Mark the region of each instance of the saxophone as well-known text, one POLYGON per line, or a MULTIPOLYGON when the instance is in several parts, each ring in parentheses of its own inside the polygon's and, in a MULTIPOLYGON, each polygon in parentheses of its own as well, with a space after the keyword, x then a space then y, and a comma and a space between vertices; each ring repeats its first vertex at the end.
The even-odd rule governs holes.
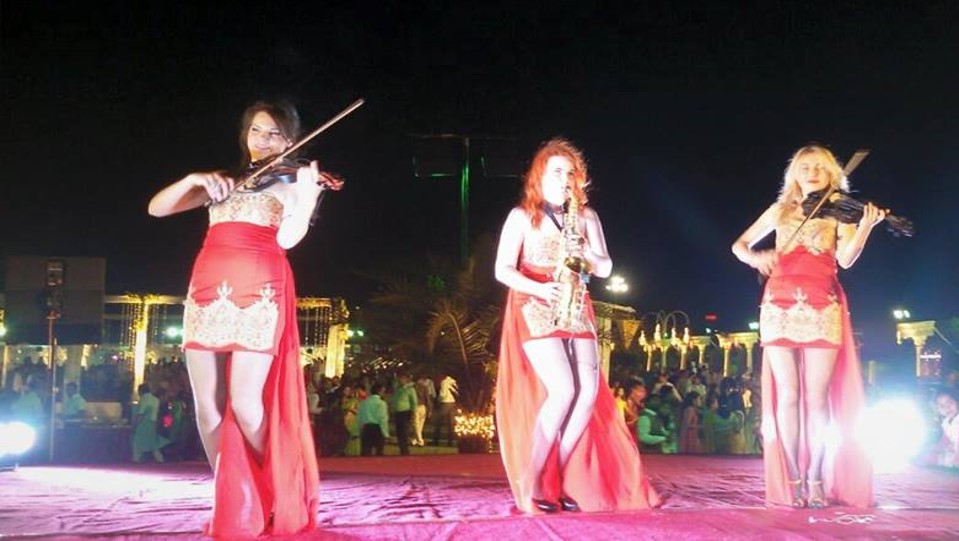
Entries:
POLYGON ((569 196, 567 210, 564 216, 560 250, 560 263, 554 274, 554 279, 560 283, 560 297, 551 307, 551 320, 557 329, 572 329, 576 322, 581 321, 581 316, 585 307, 585 298, 592 265, 581 255, 585 241, 580 229, 579 218, 581 206, 574 190, 568 188, 569 196))

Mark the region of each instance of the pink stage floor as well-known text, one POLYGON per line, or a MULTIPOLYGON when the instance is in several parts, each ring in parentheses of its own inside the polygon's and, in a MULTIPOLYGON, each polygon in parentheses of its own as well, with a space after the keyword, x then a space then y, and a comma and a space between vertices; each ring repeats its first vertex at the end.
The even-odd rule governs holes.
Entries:
MULTIPOLYGON (((912 467, 901 473, 876 475, 877 508, 867 510, 836 508, 818 511, 763 508, 760 458, 668 456, 644 456, 655 487, 667 498, 661 509, 640 512, 525 516, 515 511, 498 455, 417 455, 404 457, 322 459, 322 500, 319 519, 321 529, 295 539, 457 540, 710 539, 959 539, 959 473, 912 467)), ((34 466, 0 474, 0 539, 196 539, 210 510, 210 475, 204 464, 184 463, 146 466, 34 466)))

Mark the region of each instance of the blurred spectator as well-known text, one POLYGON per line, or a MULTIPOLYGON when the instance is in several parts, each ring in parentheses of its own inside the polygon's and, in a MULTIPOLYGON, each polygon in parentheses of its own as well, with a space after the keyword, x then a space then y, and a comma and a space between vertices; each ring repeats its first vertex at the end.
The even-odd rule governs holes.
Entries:
POLYGON ((937 409, 941 418, 942 436, 937 457, 937 464, 944 467, 959 468, 959 402, 952 391, 944 389, 938 393, 936 400, 937 409))
POLYGON ((433 446, 439 446, 441 431, 445 427, 447 434, 447 444, 451 446, 454 444, 455 432, 454 422, 455 423, 456 404, 458 393, 457 381, 448 373, 440 383, 437 402, 437 407, 435 412, 433 426, 434 430, 433 435, 433 446))
POLYGON ((77 419, 86 416, 86 400, 82 397, 78 391, 78 385, 74 382, 69 382, 66 386, 65 392, 66 396, 63 402, 61 414, 62 418, 67 419, 77 419))
POLYGON ((392 403, 393 407, 397 441, 400 455, 410 455, 409 446, 410 442, 409 431, 411 421, 418 404, 417 393, 413 382, 408 373, 400 373, 397 377, 395 390, 392 403))
POLYGON ((702 453, 702 447, 700 443, 700 411, 703 405, 703 397, 694 391, 690 391, 686 395, 683 405, 681 423, 681 430, 679 438, 679 453, 696 454, 702 453))
POLYGON ((745 444, 745 454, 763 454, 763 444, 761 430, 762 411, 761 402, 761 394, 752 391, 749 398, 750 406, 745 415, 745 426, 744 430, 745 444))
POLYGON ((714 424, 716 453, 723 454, 745 454, 745 417, 742 407, 742 401, 738 392, 732 391, 720 399, 717 417, 714 424))
POLYGON ((371 453, 380 456, 384 455, 385 440, 389 435, 387 404, 380 396, 383 392, 384 388, 382 384, 376 383, 371 386, 371 394, 359 404, 357 416, 361 429, 361 455, 369 457, 371 453))
POLYGON ((665 389, 676 403, 682 403, 682 396, 681 396, 673 383, 669 381, 667 374, 663 373, 657 374, 657 380, 654 384, 651 393, 653 395, 663 396, 663 390, 665 389))
POLYGON ((702 436, 701 440, 703 453, 712 454, 717 452, 716 445, 716 432, 719 419, 718 411, 719 407, 719 396, 715 393, 711 393, 707 395, 705 403, 706 407, 703 413, 701 427, 701 432, 702 436))
POLYGON ((414 413, 413 426, 413 433, 412 444, 416 446, 425 446, 425 441, 423 435, 424 426, 432 412, 435 396, 435 390, 430 379, 423 375, 416 381, 415 388, 417 399, 417 405, 414 413))
POLYGON ((347 441, 344 452, 347 456, 359 456, 361 451, 360 432, 360 427, 357 417, 358 409, 360 401, 358 397, 358 391, 353 387, 348 385, 344 385, 340 406, 343 417, 343 425, 348 434, 347 441))
POLYGON ((11 406, 11 412, 14 417, 25 422, 32 423, 41 423, 44 418, 44 409, 42 401, 36 389, 38 385, 34 378, 28 377, 18 398, 14 400, 11 406))
POLYGON ((628 429, 638 448, 639 446, 639 440, 638 436, 639 432, 638 421, 644 407, 647 396, 647 388, 642 380, 637 379, 631 381, 627 386, 628 391, 626 399, 626 404, 624 412, 624 419, 628 429))
POLYGON ((625 389, 621 385, 615 386, 614 394, 614 398, 616 405, 617 409, 620 413, 625 419, 625 412, 627 404, 625 396, 625 389))
POLYGON ((138 387, 139 400, 134 410, 132 419, 133 433, 132 440, 133 462, 140 462, 143 453, 151 453, 155 462, 160 463, 165 462, 160 450, 169 442, 157 433, 157 423, 160 401, 163 392, 162 388, 157 390, 159 397, 151 393, 151 389, 148 384, 144 383, 138 387))
POLYGON ((703 382, 701 376, 695 374, 690 377, 687 393, 694 392, 698 394, 701 400, 705 400, 707 393, 707 386, 703 382))
POLYGON ((647 398, 645 406, 641 410, 637 424, 637 436, 643 450, 664 453, 669 453, 669 432, 657 410, 663 408, 663 402, 656 394, 647 398))

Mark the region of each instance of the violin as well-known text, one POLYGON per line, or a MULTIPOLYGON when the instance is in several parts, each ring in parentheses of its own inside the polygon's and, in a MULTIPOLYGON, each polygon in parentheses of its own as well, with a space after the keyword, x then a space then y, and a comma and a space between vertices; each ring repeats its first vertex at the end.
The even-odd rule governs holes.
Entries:
MULTIPOLYGON (((239 179, 236 189, 244 191, 259 192, 277 183, 290 184, 297 182, 297 172, 299 168, 309 166, 311 161, 304 159, 293 159, 285 157, 270 156, 261 160, 250 163, 245 171, 234 176, 239 179)), ((344 182, 342 178, 335 174, 321 170, 318 183, 326 188, 336 191, 342 189, 344 182)))
MULTIPOLYGON (((841 191, 832 191, 823 203, 823 198, 828 192, 824 189, 809 193, 801 204, 804 215, 809 216, 814 212, 816 217, 823 218, 832 218, 841 223, 857 223, 862 219, 865 203, 858 200, 841 191)), ((913 223, 905 218, 887 214, 883 222, 887 230, 895 237, 912 237, 915 231, 913 223)))

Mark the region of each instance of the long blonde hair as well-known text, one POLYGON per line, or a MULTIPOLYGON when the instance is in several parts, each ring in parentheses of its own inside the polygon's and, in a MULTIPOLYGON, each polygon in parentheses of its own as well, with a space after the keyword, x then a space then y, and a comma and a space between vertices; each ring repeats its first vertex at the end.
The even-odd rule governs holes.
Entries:
POLYGON ((832 188, 845 192, 850 190, 848 179, 844 173, 842 167, 832 152, 823 146, 816 144, 811 144, 801 148, 795 152, 789 161, 784 173, 783 183, 777 201, 783 211, 795 209, 802 203, 803 197, 802 192, 796 177, 799 158, 815 153, 820 153, 824 158, 826 169, 830 177, 830 184, 832 188))

